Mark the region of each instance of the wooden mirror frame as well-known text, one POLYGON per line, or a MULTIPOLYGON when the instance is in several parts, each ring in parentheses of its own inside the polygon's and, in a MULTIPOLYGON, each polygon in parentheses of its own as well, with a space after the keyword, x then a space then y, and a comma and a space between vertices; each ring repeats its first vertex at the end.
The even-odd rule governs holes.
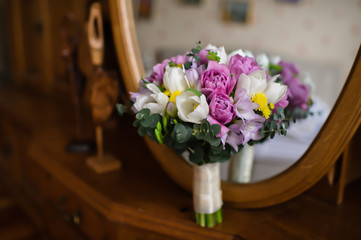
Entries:
MULTIPOLYGON (((299 160, 289 168, 278 175, 263 181, 249 184, 236 184, 222 181, 223 199, 229 205, 241 208, 257 208, 269 206, 286 201, 306 191, 328 173, 344 150, 360 125, 361 121, 361 48, 360 48, 346 82, 327 120, 309 148, 299 160)), ((111 19, 115 45, 124 82, 128 91, 138 91, 138 82, 145 74, 138 44, 133 15, 132 1, 118 0, 109 0, 111 19)), ((192 190, 192 168, 181 157, 165 146, 146 139, 148 146, 164 170, 170 177, 184 188, 190 191, 192 190)))

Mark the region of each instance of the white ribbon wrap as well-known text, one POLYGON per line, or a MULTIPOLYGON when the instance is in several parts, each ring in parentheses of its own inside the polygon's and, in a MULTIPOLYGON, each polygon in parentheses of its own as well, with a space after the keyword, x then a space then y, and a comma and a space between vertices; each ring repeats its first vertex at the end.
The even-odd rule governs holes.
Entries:
POLYGON ((228 180, 232 182, 239 183, 248 183, 251 181, 252 173, 254 158, 254 146, 250 146, 246 143, 243 148, 237 153, 233 155, 232 156, 230 160, 229 171, 229 176, 228 180))
POLYGON ((195 212, 205 214, 210 214, 215 212, 221 208, 223 203, 222 198, 222 192, 220 186, 221 182, 220 175, 220 163, 213 163, 211 164, 205 164, 200 166, 196 165, 193 166, 193 200, 195 212))

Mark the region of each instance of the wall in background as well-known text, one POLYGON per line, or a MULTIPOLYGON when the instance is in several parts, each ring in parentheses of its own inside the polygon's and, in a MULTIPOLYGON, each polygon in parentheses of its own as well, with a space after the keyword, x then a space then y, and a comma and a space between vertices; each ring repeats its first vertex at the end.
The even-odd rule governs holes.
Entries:
POLYGON ((140 47, 144 58, 149 60, 157 50, 172 49, 183 52, 193 47, 196 40, 202 40, 204 46, 208 43, 225 46, 227 51, 238 48, 250 49, 255 52, 266 52, 270 54, 278 54, 284 59, 297 62, 303 70, 310 72, 318 87, 316 93, 330 105, 333 104, 347 76, 361 41, 361 0, 302 0, 297 4, 289 4, 274 0, 254 0, 254 9, 253 20, 250 24, 229 23, 221 20, 220 1, 214 0, 203 0, 199 6, 185 6, 174 0, 153 0, 152 17, 148 20, 140 20, 136 21, 140 47), (325 83, 329 88, 322 87, 325 83))

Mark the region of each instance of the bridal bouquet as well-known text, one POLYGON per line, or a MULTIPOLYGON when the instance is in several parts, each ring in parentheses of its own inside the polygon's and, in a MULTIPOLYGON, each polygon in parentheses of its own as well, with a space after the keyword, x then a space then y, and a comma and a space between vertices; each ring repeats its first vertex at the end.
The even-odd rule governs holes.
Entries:
POLYGON ((137 116, 133 126, 138 127, 138 133, 142 136, 146 135, 153 140, 170 147, 180 154, 186 152, 189 156, 189 161, 193 163, 194 174, 193 179, 193 200, 197 225, 212 227, 216 224, 222 222, 222 192, 220 188, 220 178, 219 163, 229 160, 231 154, 239 152, 245 144, 252 144, 273 136, 277 133, 285 136, 289 123, 285 116, 284 109, 288 106, 287 95, 288 87, 278 80, 282 75, 277 74, 273 76, 259 66, 255 58, 247 56, 241 49, 227 54, 223 46, 219 48, 209 45, 203 49, 199 42, 195 48, 185 54, 169 58, 153 67, 153 72, 147 77, 140 80, 139 89, 137 93, 131 93, 132 107, 137 116))

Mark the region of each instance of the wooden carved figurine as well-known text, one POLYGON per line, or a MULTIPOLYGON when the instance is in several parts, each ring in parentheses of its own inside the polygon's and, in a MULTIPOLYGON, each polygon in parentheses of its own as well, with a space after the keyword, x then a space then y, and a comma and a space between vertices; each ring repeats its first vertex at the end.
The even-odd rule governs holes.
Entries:
POLYGON ((98 173, 102 173, 118 169, 121 167, 121 162, 113 156, 109 154, 104 154, 103 149, 103 142, 102 125, 105 123, 112 113, 118 97, 118 82, 115 74, 106 72, 102 69, 104 50, 104 44, 102 20, 101 15, 101 6, 98 2, 91 5, 88 26, 88 39, 90 47, 91 60, 94 66, 94 81, 92 89, 90 102, 92 110, 92 115, 96 130, 97 156, 91 157, 87 159, 86 164, 98 173))

